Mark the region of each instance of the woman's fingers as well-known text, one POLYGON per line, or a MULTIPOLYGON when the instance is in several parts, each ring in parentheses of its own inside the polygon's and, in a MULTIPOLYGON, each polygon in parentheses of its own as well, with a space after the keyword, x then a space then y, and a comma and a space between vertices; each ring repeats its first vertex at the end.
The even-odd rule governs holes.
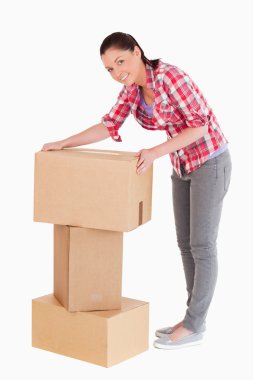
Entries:
POLYGON ((142 165, 144 163, 144 159, 142 158, 141 157, 137 163, 137 168, 141 167, 139 166, 142 165))

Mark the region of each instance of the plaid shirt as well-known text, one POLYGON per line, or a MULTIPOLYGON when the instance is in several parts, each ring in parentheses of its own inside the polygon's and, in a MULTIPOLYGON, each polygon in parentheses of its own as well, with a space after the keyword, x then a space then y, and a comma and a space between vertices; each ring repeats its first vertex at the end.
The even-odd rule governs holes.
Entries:
POLYGON ((139 124, 144 128, 150 130, 162 130, 166 131, 168 140, 176 136, 186 128, 197 128, 208 124, 208 133, 194 142, 176 151, 169 153, 172 165, 178 175, 182 177, 181 165, 183 165, 184 170, 187 174, 195 170, 208 160, 210 154, 216 150, 222 145, 228 142, 223 133, 212 110, 198 87, 186 73, 177 67, 160 61, 156 69, 146 64, 147 83, 147 87, 154 91, 155 97, 153 111, 153 117, 148 116, 140 104, 140 91, 139 86, 135 83, 129 86, 124 85, 119 94, 116 103, 107 114, 102 117, 101 121, 107 128, 113 140, 118 142, 122 141, 118 131, 127 117, 131 112, 139 124))

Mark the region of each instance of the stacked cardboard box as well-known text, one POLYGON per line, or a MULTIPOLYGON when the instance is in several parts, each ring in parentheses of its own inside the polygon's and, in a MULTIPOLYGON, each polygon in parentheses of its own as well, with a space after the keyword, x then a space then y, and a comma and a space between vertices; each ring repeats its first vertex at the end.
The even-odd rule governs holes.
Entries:
POLYGON ((152 199, 152 181, 153 169, 152 165, 143 175, 137 175, 136 170, 137 157, 131 152, 73 148, 58 151, 36 152, 35 157, 34 215, 34 221, 50 223, 54 226, 54 293, 32 300, 32 346, 37 347, 108 367, 142 352, 148 349, 148 332, 149 306, 147 302, 122 297, 122 273, 123 233, 133 230, 151 219, 152 199))

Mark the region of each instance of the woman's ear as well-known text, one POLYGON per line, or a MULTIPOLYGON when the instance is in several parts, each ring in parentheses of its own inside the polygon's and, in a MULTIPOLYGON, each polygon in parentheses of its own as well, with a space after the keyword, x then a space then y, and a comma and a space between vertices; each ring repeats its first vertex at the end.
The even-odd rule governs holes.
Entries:
POLYGON ((138 46, 134 46, 136 47, 134 49, 136 50, 134 50, 136 55, 137 56, 141 55, 140 48, 139 50, 138 46))

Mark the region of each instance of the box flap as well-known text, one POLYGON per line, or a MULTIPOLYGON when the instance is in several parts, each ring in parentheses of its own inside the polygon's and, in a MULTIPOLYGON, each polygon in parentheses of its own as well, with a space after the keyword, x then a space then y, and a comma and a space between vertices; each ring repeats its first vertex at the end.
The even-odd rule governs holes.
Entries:
POLYGON ((40 151, 36 152, 36 155, 47 154, 55 155, 59 156, 64 155, 69 155, 75 157, 81 157, 85 156, 86 159, 100 159, 107 160, 130 161, 137 161, 139 157, 135 157, 135 152, 124 151, 104 150, 95 149, 79 148, 65 148, 61 150, 44 151, 40 151))

